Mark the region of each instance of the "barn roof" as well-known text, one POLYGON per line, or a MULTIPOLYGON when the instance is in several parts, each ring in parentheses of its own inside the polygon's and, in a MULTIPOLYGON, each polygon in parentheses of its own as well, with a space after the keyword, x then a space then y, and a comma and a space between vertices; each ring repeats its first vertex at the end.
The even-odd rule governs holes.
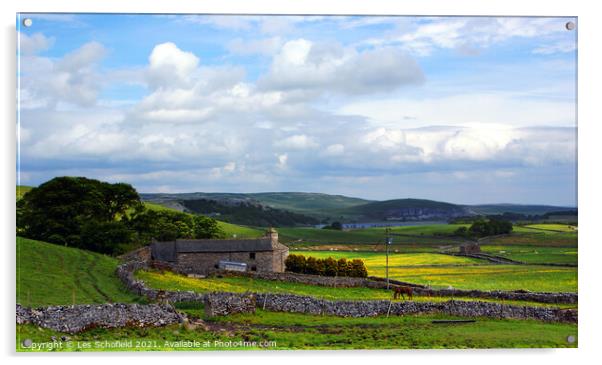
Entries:
POLYGON ((272 251, 272 241, 268 238, 261 238, 257 239, 236 239, 230 240, 214 239, 192 240, 176 240, 176 252, 181 253, 208 252, 244 252, 267 251, 272 251))
POLYGON ((212 239, 178 239, 175 241, 161 242, 155 241, 151 243, 151 247, 152 257, 157 260, 172 262, 177 260, 177 253, 226 252, 249 252, 274 251, 270 238, 260 238, 258 239, 236 239, 232 240, 212 239))

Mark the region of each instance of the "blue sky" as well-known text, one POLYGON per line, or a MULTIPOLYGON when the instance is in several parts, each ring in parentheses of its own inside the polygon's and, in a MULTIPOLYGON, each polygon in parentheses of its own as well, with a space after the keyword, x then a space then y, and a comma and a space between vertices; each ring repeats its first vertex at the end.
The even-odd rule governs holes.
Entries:
POLYGON ((25 14, 34 21, 30 28, 19 25, 20 181, 34 186, 55 176, 74 175, 132 183, 140 192, 219 192, 306 191, 349 195, 373 199, 416 197, 468 204, 501 202, 576 205, 576 123, 575 116, 576 32, 564 28, 570 18, 356 17, 140 15, 67 14, 25 14))

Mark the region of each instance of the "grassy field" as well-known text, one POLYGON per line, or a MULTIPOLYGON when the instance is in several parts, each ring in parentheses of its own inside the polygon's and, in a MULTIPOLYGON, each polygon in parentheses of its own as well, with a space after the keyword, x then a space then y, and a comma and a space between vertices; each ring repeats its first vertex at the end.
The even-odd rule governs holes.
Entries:
POLYGON ((29 186, 21 185, 17 185, 16 188, 16 200, 18 200, 22 198, 24 194, 30 191, 33 187, 29 186))
MULTIPOLYGON (((577 268, 568 267, 551 267, 532 265, 495 265, 482 260, 438 254, 421 253, 417 254, 405 253, 398 254, 392 253, 389 257, 389 276, 394 279, 442 288, 451 286, 460 289, 503 290, 512 290, 523 289, 532 291, 577 292, 577 268)), ((329 257, 338 258, 343 257, 364 259, 369 275, 385 277, 385 257, 384 253, 366 252, 319 251, 295 251, 295 253, 322 258, 329 257)), ((565 255, 568 261, 576 258, 576 250, 572 249, 561 250, 557 248, 545 248, 537 247, 529 249, 513 246, 508 247, 490 246, 494 248, 492 253, 499 254, 499 250, 515 253, 510 258, 521 259, 538 255, 529 250, 542 250, 542 260, 549 262, 561 262, 560 256, 565 255)), ((482 248, 487 252, 489 245, 482 248)))
MULTIPOLYGON (((422 284, 440 288, 451 287, 459 289, 504 290, 517 290, 521 289, 533 291, 566 292, 577 292, 577 268, 555 267, 531 265, 479 265, 477 266, 442 266, 403 268, 396 267, 388 269, 390 277, 399 280, 422 284)), ((369 268, 369 275, 383 276, 385 272, 384 266, 369 268)))
MULTIPOLYGON (((346 243, 344 244, 357 243, 372 244, 383 243, 385 238, 385 228, 381 227, 371 228, 347 230, 342 231, 311 228, 280 228, 278 229, 282 242, 294 242, 298 241, 316 243, 346 243)), ((462 226, 469 226, 464 224, 433 224, 431 225, 419 225, 413 226, 391 227, 391 231, 394 243, 404 243, 445 244, 445 242, 457 240, 451 237, 437 237, 436 234, 446 235, 450 234, 458 228, 462 226)))
MULTIPOLYGON (((429 315, 394 317, 349 318, 268 312, 259 310, 254 314, 231 315, 206 321, 212 330, 186 329, 178 325, 155 328, 94 329, 75 335, 69 335, 71 348, 64 342, 57 342, 63 346, 52 351, 82 351, 82 347, 88 346, 87 351, 151 350, 186 351, 230 350, 343 349, 481 348, 538 348, 577 347, 578 342, 568 343, 567 336, 577 336, 577 325, 512 320, 478 319, 476 323, 456 324, 432 324, 435 319, 461 319, 442 315, 429 315), (105 348, 114 341, 123 341, 131 346, 112 349, 105 348), (184 347, 175 345, 193 340, 199 341, 198 347, 184 347), (251 346, 245 347, 235 346, 244 340, 251 346)), ((28 349, 21 345, 24 339, 30 339, 35 343, 50 342, 52 336, 60 337, 62 333, 20 324, 17 328, 17 351, 49 351, 28 349)))
MULTIPOLYGON (((151 271, 140 271, 135 275, 138 279, 142 280, 148 285, 153 288, 166 290, 191 291, 202 293, 217 291, 240 293, 249 291, 259 293, 282 293, 309 296, 330 300, 392 300, 392 292, 382 289, 375 289, 359 287, 349 288, 337 288, 295 283, 265 280, 242 277, 231 277, 198 279, 167 272, 163 273, 151 271)), ((551 305, 542 303, 523 301, 502 301, 507 304, 536 306, 567 307, 574 307, 574 305, 551 305)), ((413 301, 446 301, 452 299, 452 297, 430 297, 415 295, 413 301)), ((453 300, 476 300, 473 298, 453 297, 453 300)), ((481 301, 489 301, 493 302, 497 300, 477 299, 481 301)))
POLYGON ((137 300, 134 296, 126 292, 114 272, 118 263, 116 259, 100 254, 90 252, 17 237, 17 280, 16 287, 17 303, 31 307, 77 303, 76 304, 115 302, 131 302, 137 300))
POLYGON ((550 263, 567 264, 572 264, 576 265, 578 262, 578 252, 576 247, 569 247, 565 248, 561 247, 529 246, 525 246, 511 245, 507 246, 489 245, 481 245, 481 250, 490 254, 506 257, 518 261, 534 264, 550 263))
MULTIPOLYGON (((391 252, 389 255, 389 263, 390 267, 434 266, 445 265, 450 266, 483 264, 482 260, 465 257, 454 256, 434 253, 397 253, 391 252)), ((326 258, 331 257, 335 259, 344 258, 350 259, 359 258, 363 260, 368 269, 379 267, 385 264, 386 257, 384 253, 380 252, 356 252, 328 251, 295 251, 294 254, 299 254, 307 257, 326 258)))
POLYGON ((527 228, 542 230, 546 231, 563 232, 575 232, 577 228, 577 227, 571 225, 559 224, 534 224, 525 226, 527 228))

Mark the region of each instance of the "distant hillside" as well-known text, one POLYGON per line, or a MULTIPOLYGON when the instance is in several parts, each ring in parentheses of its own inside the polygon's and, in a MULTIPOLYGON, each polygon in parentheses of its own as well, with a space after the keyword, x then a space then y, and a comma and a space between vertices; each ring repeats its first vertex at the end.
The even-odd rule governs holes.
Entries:
POLYGON ((257 204, 287 211, 315 216, 322 216, 325 211, 350 207, 368 203, 372 201, 363 199, 350 197, 339 195, 332 195, 319 193, 285 192, 247 193, 199 193, 157 194, 141 194, 142 199, 145 201, 155 202, 164 205, 172 204, 176 208, 181 200, 196 200, 200 199, 213 200, 226 204, 241 203, 257 204))
POLYGON ((340 216, 354 219, 360 221, 415 221, 438 220, 445 220, 470 214, 467 208, 455 204, 419 199, 397 199, 378 202, 374 202, 370 203, 338 210, 337 212, 340 216))
POLYGON ((466 206, 471 213, 479 215, 492 215, 506 213, 515 213, 529 215, 542 215, 553 212, 555 213, 563 211, 574 212, 576 208, 572 207, 566 207, 543 205, 529 205, 507 204, 487 204, 483 205, 476 205, 466 206))
POLYGON ((191 199, 178 201, 188 210, 195 213, 216 217, 214 218, 230 223, 254 226, 266 227, 270 226, 277 227, 282 227, 305 226, 318 224, 320 221, 313 217, 281 209, 277 209, 259 204, 243 201, 238 202, 228 201, 221 201, 202 199, 191 199))

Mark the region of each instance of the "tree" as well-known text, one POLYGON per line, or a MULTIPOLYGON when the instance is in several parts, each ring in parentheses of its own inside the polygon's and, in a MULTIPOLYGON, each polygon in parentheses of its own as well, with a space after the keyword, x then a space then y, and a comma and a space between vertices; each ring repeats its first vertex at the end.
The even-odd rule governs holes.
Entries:
POLYGON ((84 225, 92 222, 97 223, 106 223, 115 220, 117 216, 122 217, 130 207, 140 203, 139 197, 136 191, 129 184, 111 184, 83 177, 58 177, 46 182, 26 193, 17 205, 18 219, 17 223, 18 231, 26 237, 71 246, 79 246, 81 242, 81 232, 84 225))
POLYGON ((324 260, 324 275, 327 276, 337 276, 337 262, 334 258, 329 257, 324 260))
POLYGON ((304 273, 309 274, 315 275, 319 275, 319 271, 320 271, 318 264, 317 259, 313 257, 308 257, 306 261, 306 264, 304 273))
POLYGON ((363 261, 359 259, 353 259, 350 264, 350 270, 349 276, 356 277, 363 277, 363 278, 367 277, 367 270, 363 261))
POLYGON ((133 232, 127 228, 123 222, 119 221, 102 222, 94 221, 86 222, 82 227, 80 237, 79 247, 89 250, 110 255, 125 253, 121 246, 130 242, 133 232))
POLYGON ((332 224, 324 226, 323 229, 340 230, 344 229, 343 228, 342 223, 337 221, 336 221, 332 223, 332 224))
POLYGON ((223 230, 219 227, 218 222, 214 219, 204 216, 199 215, 195 215, 193 219, 193 223, 194 237, 198 239, 209 238, 225 238, 225 234, 223 230))
POLYGON ((305 256, 301 255, 300 255, 290 254, 285 261, 285 265, 286 271, 297 273, 302 273, 305 271, 306 265, 306 261, 305 256))
POLYGON ((340 258, 337 262, 337 275, 340 276, 348 276, 350 269, 347 261, 346 258, 340 258))

